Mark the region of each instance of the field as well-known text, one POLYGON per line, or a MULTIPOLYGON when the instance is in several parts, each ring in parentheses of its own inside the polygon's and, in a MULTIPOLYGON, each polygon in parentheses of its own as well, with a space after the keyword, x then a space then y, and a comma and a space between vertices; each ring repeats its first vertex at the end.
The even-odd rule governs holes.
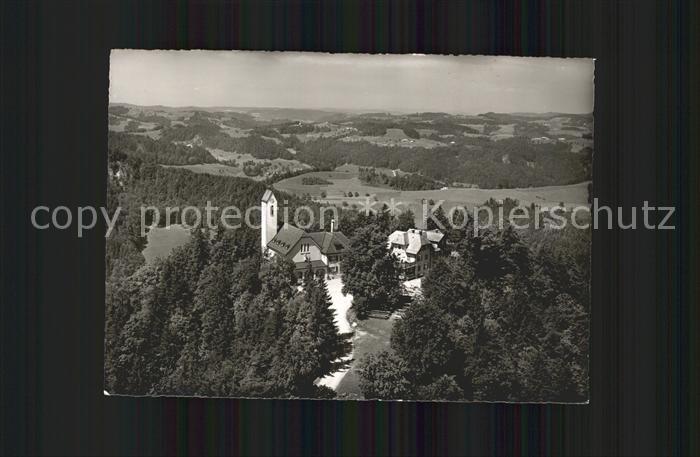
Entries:
POLYGON ((244 154, 236 152, 227 151, 220 149, 205 147, 217 160, 230 162, 233 161, 239 162, 270 163, 279 167, 285 167, 292 170, 310 168, 309 166, 298 161, 278 158, 270 160, 266 159, 259 159, 254 157, 250 154, 244 154))
POLYGON ((198 173, 203 173, 221 176, 242 177, 246 177, 255 180, 263 180, 274 174, 281 174, 310 168, 309 166, 296 160, 279 159, 268 160, 256 158, 249 154, 243 154, 212 148, 206 148, 212 155, 216 159, 224 163, 195 164, 189 165, 161 165, 165 167, 182 168, 198 173), (246 163, 263 164, 268 165, 261 174, 254 176, 250 176, 245 173, 243 168, 246 163))
MULTIPOLYGON (((392 114, 383 112, 351 113, 285 108, 175 108, 159 106, 147 107, 112 103, 109 108, 109 129, 114 134, 163 139, 192 148, 199 146, 207 149, 215 160, 239 171, 220 167, 193 167, 192 171, 229 176, 261 176, 268 178, 306 169, 332 169, 346 163, 411 170, 429 179, 450 183, 462 182, 476 184, 483 188, 542 186, 573 183, 590 179, 590 158, 592 154, 593 116, 556 113, 487 113, 476 115, 437 113, 392 114), (435 163, 435 156, 441 157, 445 162, 435 163)), ((163 162, 172 165, 194 165, 214 160, 203 160, 200 153, 189 159, 179 151, 177 161, 163 162)), ((374 192, 354 181, 354 190, 362 194, 374 192)), ((326 193, 342 190, 333 186, 326 193)), ((296 186, 293 181, 282 185, 296 186)), ((160 143, 159 149, 168 149, 160 143)))
POLYGON ((502 139, 511 138, 514 136, 514 130, 515 124, 504 124, 500 125, 498 130, 493 132, 490 136, 492 140, 498 140, 502 139))
POLYGON ((335 170, 337 171, 311 172, 285 179, 274 184, 274 188, 299 195, 309 194, 316 199, 321 199, 321 193, 325 191, 327 195, 326 200, 345 199, 343 200, 352 201, 348 198, 344 198, 343 194, 349 191, 356 192, 364 199, 366 194, 374 195, 378 192, 386 191, 387 189, 367 185, 361 182, 356 172, 335 170), (331 185, 307 185, 303 184, 303 178, 313 177, 325 180, 331 182, 331 185))
POLYGON ((371 318, 356 321, 355 331, 353 337, 353 362, 347 372, 342 378, 335 389, 338 397, 342 399, 363 399, 362 393, 360 389, 360 376, 357 368, 359 361, 363 359, 367 354, 374 353, 389 349, 391 333, 396 317, 392 315, 391 319, 371 318))
MULTIPOLYGON (((385 113, 338 113, 326 111, 279 108, 190 108, 146 107, 110 104, 110 130, 120 135, 157 138, 178 138, 172 142, 192 149, 205 148, 218 163, 204 163, 201 152, 188 157, 187 151, 160 157, 162 166, 184 168, 197 173, 231 177, 246 177, 258 181, 305 170, 336 168, 332 171, 314 171, 275 182, 274 188, 339 206, 379 209, 383 203, 400 210, 410 208, 417 217, 422 213, 422 200, 443 201, 445 211, 456 205, 472 208, 492 198, 497 200, 516 199, 524 205, 555 206, 561 203, 568 207, 588 203, 587 187, 590 167, 593 127, 593 116, 555 113, 488 113, 477 115, 434 113, 395 114, 385 113), (438 190, 400 191, 383 184, 368 184, 360 180, 357 163, 375 164, 375 171, 392 176, 402 175, 402 171, 379 168, 386 165, 413 170, 425 178, 456 185, 438 190), (222 133, 233 138, 256 137, 259 141, 252 146, 247 143, 221 141, 222 133), (331 184, 305 184, 303 180, 311 176, 331 184), (434 161, 437 155, 446 159, 444 163, 434 161), (578 181, 585 182, 569 185, 552 185, 578 181), (391 160, 379 160, 386 152, 391 160), (457 188, 459 182, 470 183, 457 188)), ((147 160, 158 159, 157 151, 142 155, 147 160)), ((139 147, 129 152, 140 157, 139 147)), ((144 143, 149 148, 166 148, 144 143)), ((402 186, 417 189, 422 185, 402 186)))
POLYGON ((360 181, 355 167, 339 167, 346 171, 320 172, 312 172, 286 179, 274 184, 274 188, 299 195, 309 194, 316 200, 331 204, 347 206, 356 205, 361 208, 363 204, 377 202, 372 208, 379 209, 383 202, 390 206, 400 203, 397 209, 402 212, 410 207, 417 219, 422 212, 422 200, 444 201, 443 209, 448 210, 455 206, 464 206, 469 209, 482 204, 491 198, 499 201, 507 198, 516 199, 523 205, 535 204, 544 207, 556 206, 563 202, 565 207, 571 207, 588 204, 588 182, 570 185, 538 187, 519 189, 496 189, 450 188, 440 190, 401 191, 367 185, 360 181), (331 182, 331 185, 303 185, 302 178, 311 176, 317 177, 331 182), (354 197, 346 197, 348 192, 352 192, 354 197), (321 193, 326 192, 325 199, 321 193), (356 192, 359 196, 355 197, 356 192))
MULTIPOLYGON (((220 164, 196 164, 192 165, 160 165, 166 168, 177 168, 186 169, 196 173, 204 173, 213 175, 237 177, 246 177, 241 168, 220 164)), ((250 177, 250 179, 261 180, 264 176, 258 176, 256 177, 250 177)))
POLYGON ((190 232, 178 224, 174 224, 166 228, 154 228, 149 231, 147 235, 147 244, 142 253, 145 258, 147 263, 152 263, 157 258, 164 258, 168 256, 173 249, 185 244, 189 240, 190 232))
POLYGON ((364 141, 381 146, 395 146, 413 148, 420 147, 429 149, 440 146, 444 146, 450 141, 441 142, 425 138, 408 138, 402 129, 394 128, 387 128, 387 132, 382 136, 363 136, 353 135, 342 138, 341 141, 349 142, 364 141))

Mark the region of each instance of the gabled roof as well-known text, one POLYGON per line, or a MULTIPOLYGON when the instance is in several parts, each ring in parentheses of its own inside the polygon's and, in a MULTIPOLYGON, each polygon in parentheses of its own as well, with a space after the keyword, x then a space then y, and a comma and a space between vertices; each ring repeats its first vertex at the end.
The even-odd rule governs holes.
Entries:
POLYGON ((416 254, 425 246, 440 242, 444 236, 439 230, 428 231, 415 229, 410 229, 407 231, 394 231, 389 237, 389 244, 397 244, 409 254, 416 254))
POLYGON ((326 264, 321 260, 313 260, 315 261, 296 262, 295 265, 295 270, 300 271, 298 270, 303 270, 307 269, 310 265, 313 269, 326 267, 326 264))
POLYGON ((305 234, 303 230, 285 223, 272 240, 268 243, 267 247, 272 250, 283 255, 287 255, 296 244, 305 234))
POLYGON ((265 202, 263 203, 270 201, 270 199, 274 197, 274 195, 270 189, 267 189, 264 193, 262 198, 262 202, 265 202))
POLYGON ((445 234, 440 231, 441 230, 435 229, 430 231, 426 231, 426 234, 429 241, 433 243, 438 243, 444 238, 445 234))
POLYGON ((308 234, 319 247, 323 254, 334 254, 341 253, 350 248, 350 242, 342 232, 313 232, 308 234))
POLYGON ((407 245, 408 243, 405 230, 403 231, 395 230, 389 237, 389 242, 393 244, 397 244, 403 246, 407 245))
POLYGON ((405 251, 410 254, 417 254, 422 248, 424 246, 430 245, 430 242, 424 232, 416 230, 410 229, 407 233, 408 242, 408 246, 405 251))

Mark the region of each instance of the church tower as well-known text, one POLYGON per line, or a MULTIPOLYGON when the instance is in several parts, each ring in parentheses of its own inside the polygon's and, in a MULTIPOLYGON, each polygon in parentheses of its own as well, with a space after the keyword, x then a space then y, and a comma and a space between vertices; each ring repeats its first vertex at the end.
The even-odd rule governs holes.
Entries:
POLYGON ((261 206, 261 248, 264 253, 267 248, 268 243, 273 239, 277 232, 277 213, 278 209, 276 197, 274 195, 271 190, 267 189, 262 197, 261 206))

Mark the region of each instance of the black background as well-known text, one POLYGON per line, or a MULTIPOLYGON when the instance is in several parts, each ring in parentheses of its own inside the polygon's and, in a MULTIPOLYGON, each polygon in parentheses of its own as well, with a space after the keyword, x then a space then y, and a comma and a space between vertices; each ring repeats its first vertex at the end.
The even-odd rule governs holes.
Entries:
POLYGON ((628 1, 518 2, 486 1, 316 2, 185 3, 69 1, 25 2, 2 2, 2 145, 2 333, 0 449, 3 453, 160 454, 166 453, 293 454, 626 454, 687 453, 697 448, 692 423, 698 386, 686 380, 698 369, 689 363, 696 339, 689 334, 694 313, 686 300, 687 260, 681 252, 687 247, 688 199, 689 165, 698 163, 688 153, 689 104, 698 97, 688 76, 688 40, 693 11, 686 3, 628 1), (593 258, 590 405, 538 405, 116 398, 102 395, 104 300, 104 222, 79 240, 74 229, 38 231, 30 227, 29 214, 34 205, 103 206, 105 202, 109 48, 241 49, 596 57, 594 195, 608 205, 678 204, 676 233, 597 231, 593 237, 593 258))

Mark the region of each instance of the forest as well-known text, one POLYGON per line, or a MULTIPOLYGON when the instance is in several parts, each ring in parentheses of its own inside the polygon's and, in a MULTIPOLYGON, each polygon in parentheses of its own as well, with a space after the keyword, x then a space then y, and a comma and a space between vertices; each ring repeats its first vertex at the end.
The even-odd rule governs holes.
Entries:
POLYGON ((304 176, 306 177, 302 177, 302 185, 315 186, 313 185, 326 186, 334 184, 332 182, 317 176, 304 176))
MULTIPOLYGON (((332 398, 336 393, 314 382, 345 365, 338 360, 350 354, 349 335, 337 335, 326 283, 312 279, 298 280, 292 264, 281 260, 261 261, 258 231, 249 229, 195 228, 188 243, 165 258, 146 264, 142 253, 147 240, 141 232, 140 207, 236 206, 242 209, 256 206, 269 183, 158 166, 217 162, 203 146, 247 153, 257 158, 294 158, 324 171, 349 162, 360 165, 360 178, 367 183, 401 189, 430 189, 455 181, 487 187, 508 187, 579 182, 590 178, 591 150, 573 154, 564 144, 535 144, 520 136, 495 142, 469 137, 458 145, 431 149, 384 147, 365 142, 348 143, 329 138, 312 138, 302 143, 296 136, 282 137, 276 130, 254 124, 251 136, 232 138, 204 115, 193 115, 185 126, 163 124, 161 139, 116 132, 109 132, 107 209, 110 214, 121 208, 117 224, 105 242, 106 301, 105 390, 126 394, 310 398, 332 398), (407 174, 389 176, 374 168, 400 169, 407 174)), ((590 233, 568 226, 563 230, 491 228, 473 233, 473 221, 447 230, 448 254, 438 258, 422 284, 422 293, 408 298, 399 279, 397 263, 385 243, 392 231, 414 227, 414 214, 365 214, 343 206, 335 227, 349 237, 351 246, 343 262, 343 292, 353 296, 352 314, 362 320, 375 310, 406 310, 395 323, 387 349, 359 359, 361 393, 368 399, 512 401, 586 401, 588 397, 588 343, 590 258, 590 233)), ((276 191, 291 213, 301 205, 311 207, 318 221, 319 203, 276 191)), ((148 225, 182 222, 179 215, 167 222, 162 211, 160 219, 145 218, 148 225)), ((434 115, 435 130, 448 129, 444 116, 434 115)), ((487 201, 487 205, 512 207, 517 201, 487 201)), ((308 129, 308 124, 288 123, 286 129, 308 129)), ((247 174, 259 173, 257 164, 249 160, 247 174)), ((367 119, 367 130, 382 128, 380 123, 367 119)), ((445 225, 447 215, 439 209, 435 216, 445 225)), ((314 224, 309 230, 329 230, 329 219, 324 227, 314 224)))
MULTIPOLYGON (((302 122, 257 123, 249 117, 239 121, 235 113, 208 113, 196 111, 185 122, 171 125, 153 114, 132 117, 157 122, 162 136, 156 144, 161 146, 170 142, 196 142, 206 147, 250 155, 257 159, 269 160, 278 159, 297 160, 319 170, 331 170, 348 163, 364 167, 398 169, 425 178, 426 183, 418 183, 414 176, 390 183, 397 188, 426 188, 431 180, 447 184, 460 183, 486 188, 531 187, 572 184, 591 179, 592 150, 587 147, 578 152, 572 152, 570 143, 563 141, 535 143, 530 138, 548 133, 543 125, 527 121, 514 115, 488 113, 474 120, 483 124, 483 134, 488 134, 499 129, 502 124, 513 123, 515 136, 496 140, 479 135, 479 131, 459 122, 459 119, 442 113, 413 115, 401 120, 360 115, 343 123, 342 127, 349 127, 361 135, 384 136, 389 128, 401 129, 409 138, 421 138, 420 129, 432 131, 424 137, 446 144, 431 148, 378 145, 366 140, 346 141, 333 137, 308 137, 302 142, 297 135, 330 130, 327 125, 302 122), (247 129, 244 135, 234 137, 223 131, 219 125, 230 125, 247 129), (447 135, 452 141, 448 141, 439 135, 447 135)), ((199 148, 189 154, 177 150, 169 152, 161 163, 168 164, 206 163, 212 160, 199 148)), ((580 128, 589 118, 570 116, 571 128, 580 128)), ((111 107, 111 112, 124 116, 119 106, 111 107)), ((154 146, 150 144, 144 150, 152 154, 154 146)), ((248 170, 253 177, 257 170, 248 170)))
POLYGON ((479 147, 468 148, 458 145, 429 149, 380 146, 361 141, 351 143, 325 138, 307 141, 294 158, 322 170, 331 170, 343 164, 350 163, 365 167, 397 169, 410 173, 418 173, 429 179, 451 183, 456 182, 475 184, 483 188, 505 188, 572 184, 590 179, 591 152, 571 153, 565 144, 534 144, 526 138, 516 137, 495 142, 476 139, 479 147))
POLYGON ((315 380, 341 368, 342 362, 336 361, 350 352, 348 336, 337 333, 325 283, 309 275, 299 292, 293 263, 279 259, 261 264, 257 232, 244 229, 218 231, 213 237, 205 230, 195 229, 189 242, 166 258, 141 268, 132 275, 107 281, 105 372, 106 391, 123 394, 245 397, 282 397, 327 398, 335 396, 333 390, 313 384, 315 380))
MULTIPOLYGON (((314 385, 314 380, 338 369, 338 359, 349 353, 347 335, 337 336, 324 282, 305 282, 300 291, 290 264, 260 262, 258 232, 246 229, 206 231, 194 230, 190 242, 164 259, 145 266, 141 252, 145 240, 139 236, 137 205, 173 206, 200 205, 208 199, 214 205, 256 205, 265 185, 243 178, 220 177, 154 166, 130 154, 110 164, 121 172, 111 176, 107 202, 123 206, 121 221, 107 241, 106 390, 122 393, 231 396, 332 397, 334 391, 314 385)), ((360 359, 362 392, 366 398, 401 399, 586 401, 588 390, 588 325, 589 233, 569 227, 564 230, 485 230, 474 236, 470 223, 465 228, 447 232, 454 255, 442 257, 424 280, 423 294, 408 305, 405 316, 394 325, 389 350, 360 359)), ((360 319, 373 309, 393 309, 406 304, 394 261, 383 240, 394 230, 411 228, 414 216, 406 213, 393 217, 385 212, 367 215, 347 208, 341 211, 338 226, 351 240, 351 250, 345 261, 344 291, 353 295, 353 310, 360 319)), ((308 202, 284 195, 294 205, 308 202)))
POLYGON ((430 179, 415 173, 411 173, 394 176, 390 176, 383 172, 377 172, 376 169, 369 167, 359 167, 359 179, 364 183, 369 185, 381 187, 385 186, 400 190, 423 190, 440 189, 444 184, 430 179))
MULTIPOLYGON (((110 174, 107 192, 107 207, 110 212, 116 211, 117 206, 121 206, 121 212, 111 236, 107 239, 106 254, 106 265, 107 277, 111 274, 114 267, 126 268, 123 274, 131 274, 143 261, 143 257, 140 253, 144 248, 146 240, 141 235, 140 206, 153 206, 160 209, 160 220, 156 221, 151 220, 151 212, 146 213, 146 225, 154 224, 163 226, 167 223, 174 224, 182 222, 178 212, 173 220, 165 221, 165 207, 180 208, 191 206, 203 209, 208 201, 215 207, 235 206, 243 210, 259 205, 259 200, 266 188, 266 183, 245 178, 241 178, 194 173, 188 170, 162 167, 143 160, 139 155, 124 154, 112 148, 109 153, 110 174)), ((303 200, 293 195, 278 191, 278 197, 286 202, 292 215, 298 206, 308 206, 314 213, 314 221, 318 221, 320 208, 317 203, 303 200)), ((259 212, 252 211, 251 216, 252 222, 259 223, 259 212)), ((302 223, 308 221, 308 213, 302 213, 300 219, 302 223)), ((191 225, 195 220, 189 220, 191 225)))
MULTIPOLYGON (((141 253, 146 241, 140 234, 140 205, 163 207, 203 206, 207 200, 214 206, 234 205, 244 209, 258 204, 266 185, 247 179, 196 174, 185 170, 163 168, 146 162, 140 156, 110 151, 111 172, 108 190, 108 207, 113 212, 118 204, 123 208, 117 225, 107 241, 106 258, 106 325, 105 373, 106 391, 125 394, 305 397, 323 398, 334 396, 333 390, 313 385, 313 381, 339 368, 337 360, 349 352, 348 336, 337 334, 324 281, 304 280, 300 293, 293 264, 283 261, 261 263, 258 231, 246 228, 226 230, 193 229, 190 241, 166 258, 147 265, 141 253)), ((279 193, 292 209, 303 202, 293 196, 279 193)))
POLYGON ((163 139, 155 140, 148 137, 110 131, 108 135, 108 152, 111 164, 119 163, 125 155, 137 157, 143 161, 154 164, 173 165, 186 165, 200 163, 214 163, 218 161, 205 149, 196 145, 189 147, 163 139))
POLYGON ((467 229, 454 246, 454 254, 440 259, 423 280, 422 295, 416 298, 392 329, 390 349, 372 354, 360 361, 362 377, 361 386, 365 398, 431 400, 583 402, 588 400, 589 250, 590 235, 574 228, 563 231, 542 230, 521 234, 509 226, 502 230, 487 229, 475 236, 467 229))

